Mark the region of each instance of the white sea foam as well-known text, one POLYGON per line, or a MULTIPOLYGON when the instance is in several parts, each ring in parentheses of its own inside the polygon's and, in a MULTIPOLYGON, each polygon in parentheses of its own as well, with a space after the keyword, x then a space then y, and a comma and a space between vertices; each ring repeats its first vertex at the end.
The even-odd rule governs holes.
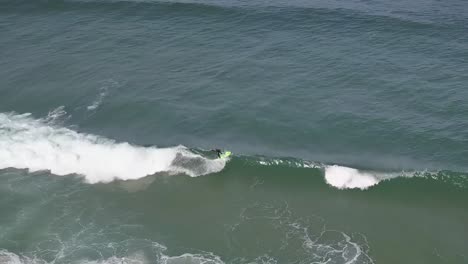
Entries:
POLYGON ((20 264, 21 262, 20 257, 17 255, 13 253, 9 252, 5 250, 0 250, 0 263, 9 264, 20 264))
POLYGON ((95 100, 93 101, 91 105, 87 106, 87 110, 92 111, 97 109, 102 103, 104 99, 108 94, 109 93, 109 89, 118 85, 118 83, 112 80, 110 80, 106 82, 99 88, 99 93, 95 100))
POLYGON ((58 121, 63 119, 63 117, 67 115, 67 113, 64 106, 60 106, 55 109, 49 112, 46 118, 45 119, 46 122, 52 123, 57 123, 58 121))
POLYGON ((207 159, 191 152, 186 148, 182 146, 163 148, 135 146, 125 142, 119 143, 106 138, 89 134, 79 133, 70 129, 57 126, 44 119, 33 119, 30 114, 22 114, 0 113, 0 169, 9 168, 27 169, 31 171, 38 171, 47 170, 56 175, 78 174, 83 176, 88 183, 109 182, 116 179, 123 180, 136 179, 162 172, 173 174, 184 173, 192 177, 217 172, 223 169, 226 161, 220 159, 214 160, 207 159))
POLYGON ((281 165, 290 166, 296 168, 308 168, 323 169, 325 173, 325 179, 328 184, 340 189, 351 189, 353 188, 366 189, 379 183, 383 179, 389 178, 392 176, 388 174, 381 174, 377 175, 369 172, 363 172, 353 168, 335 165, 326 165, 320 163, 296 160, 282 159, 262 159, 258 161, 258 164, 266 166, 281 165))
POLYGON ((47 264, 47 262, 43 260, 35 258, 32 258, 21 256, 3 249, 0 249, 0 263, 3 264, 47 264))
MULTIPOLYGON (((224 264, 220 257, 211 253, 195 254, 186 253, 179 256, 168 256, 160 252, 155 260, 147 257, 141 252, 136 253, 128 256, 120 257, 114 256, 101 260, 89 260, 83 259, 72 263, 81 264, 144 264, 155 263, 155 261, 160 264, 224 264)), ((56 262, 49 262, 37 257, 29 257, 15 254, 6 250, 0 250, 0 264, 52 264, 56 262)))
POLYGON ((379 183, 380 180, 377 176, 367 172, 363 172, 353 168, 346 167, 335 165, 325 167, 325 178, 327 183, 331 185, 340 189, 348 189, 353 188, 366 189, 379 183))
POLYGON ((268 264, 285 263, 280 259, 288 257, 298 263, 319 263, 374 264, 373 260, 369 255, 369 245, 365 236, 361 234, 347 234, 342 231, 327 228, 326 222, 322 217, 315 215, 308 217, 297 217, 290 209, 287 203, 280 207, 270 204, 261 204, 257 203, 242 210, 239 216, 239 222, 229 227, 228 231, 228 235, 235 243, 240 248, 235 250, 241 251, 246 248, 256 247, 260 244, 269 246, 262 249, 267 249, 264 254, 251 261, 244 258, 245 262, 239 263, 263 263, 268 264), (275 237, 275 240, 263 240, 262 237, 245 237, 246 230, 254 230, 260 234, 268 234, 269 238, 275 237))
POLYGON ((83 260, 79 261, 79 264, 148 264, 153 263, 147 259, 143 254, 136 254, 128 257, 118 257, 114 256, 104 260, 99 261, 95 261, 83 260))
POLYGON ((316 163, 302 160, 294 159, 283 159, 275 158, 271 159, 263 157, 262 157, 256 162, 259 164, 265 166, 272 166, 276 165, 281 166, 287 166, 297 168, 319 168, 322 166, 318 163, 316 163))
POLYGON ((161 264, 221 264, 225 263, 220 259, 220 257, 215 255, 211 253, 201 254, 191 254, 187 253, 179 256, 169 256, 163 255, 161 258, 161 264))
MULTIPOLYGON (((194 253, 186 253, 176 256, 169 256, 163 253, 168 249, 164 246, 156 242, 140 240, 141 241, 132 241, 140 245, 141 249, 134 252, 124 247, 115 247, 118 243, 109 243, 107 247, 112 247, 116 250, 115 255, 109 257, 105 257, 101 254, 101 258, 94 260, 84 258, 84 259, 73 260, 69 259, 68 252, 72 253, 73 249, 66 247, 60 249, 47 251, 50 253, 54 252, 57 254, 53 260, 47 262, 43 257, 43 250, 28 252, 27 255, 17 254, 4 249, 0 249, 0 264, 53 264, 57 262, 62 263, 91 264, 148 264, 152 263, 165 264, 224 264, 220 257, 210 252, 194 253), (148 249, 151 249, 151 253, 149 254, 148 249), (124 252, 124 254, 119 254, 124 252)), ((98 243, 94 246, 103 246, 98 243)), ((97 252, 101 253, 97 248, 97 252)))

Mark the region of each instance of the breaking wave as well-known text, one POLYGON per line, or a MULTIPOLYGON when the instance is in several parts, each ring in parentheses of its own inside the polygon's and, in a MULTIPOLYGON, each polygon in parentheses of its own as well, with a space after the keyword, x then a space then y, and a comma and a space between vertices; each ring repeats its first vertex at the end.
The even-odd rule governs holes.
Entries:
POLYGON ((362 170, 345 166, 337 165, 331 165, 315 162, 305 161, 297 159, 285 158, 284 159, 276 158, 272 159, 263 157, 257 157, 254 163, 264 166, 285 166, 293 168, 313 169, 322 171, 326 183, 334 188, 343 189, 359 189, 364 190, 377 185, 383 181, 385 181, 397 178, 423 178, 445 182, 461 188, 468 188, 468 174, 463 172, 458 172, 443 170, 438 171, 416 170, 385 172, 380 171, 362 170))
POLYGON ((95 135, 80 133, 68 128, 56 126, 53 121, 59 113, 63 116, 63 108, 59 111, 52 111, 52 116, 42 119, 35 119, 29 114, 0 113, 0 169, 10 168, 27 169, 32 172, 45 170, 57 175, 77 174, 83 176, 88 183, 109 182, 117 179, 122 180, 137 179, 158 173, 179 174, 183 173, 193 177, 221 171, 225 167, 226 160, 212 160, 193 153, 184 146, 165 148, 135 146, 125 142, 119 142, 95 135))
POLYGON ((341 189, 346 188, 357 188, 364 189, 370 187, 379 183, 379 179, 373 175, 369 173, 364 172, 360 172, 356 169, 334 165, 325 168, 325 178, 328 184, 341 189))
MULTIPOLYGON (((0 169, 12 168, 26 169, 32 172, 41 171, 48 171, 56 175, 67 175, 74 174, 83 176, 87 183, 109 182, 116 180, 133 180, 156 174, 184 174, 194 177, 219 172, 226 166, 226 160, 218 159, 209 159, 200 154, 195 153, 182 145, 165 148, 136 146, 125 142, 118 142, 104 137, 78 132, 63 126, 61 120, 66 118, 66 112, 63 106, 50 112, 46 118, 36 119, 29 114, 0 113, 0 169)), ((448 182, 463 188, 468 187, 468 178, 466 173, 447 171, 415 171, 384 172, 364 170, 338 165, 331 165, 291 158, 278 158, 254 157, 249 156, 242 160, 247 163, 265 166, 282 166, 322 171, 326 183, 338 189, 359 189, 364 190, 376 185, 383 181, 403 177, 407 178, 422 177, 448 182)))

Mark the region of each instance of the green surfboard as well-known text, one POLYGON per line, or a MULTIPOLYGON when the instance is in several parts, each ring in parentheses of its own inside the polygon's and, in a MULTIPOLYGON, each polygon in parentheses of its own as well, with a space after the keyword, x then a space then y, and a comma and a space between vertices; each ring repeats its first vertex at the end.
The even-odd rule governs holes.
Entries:
POLYGON ((224 152, 220 155, 220 159, 221 158, 225 159, 231 156, 232 152, 230 151, 226 151, 224 152))

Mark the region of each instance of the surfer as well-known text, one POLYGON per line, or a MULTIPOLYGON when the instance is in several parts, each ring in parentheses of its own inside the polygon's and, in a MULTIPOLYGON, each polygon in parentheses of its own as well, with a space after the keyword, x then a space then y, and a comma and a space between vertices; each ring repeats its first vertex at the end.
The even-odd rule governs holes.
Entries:
POLYGON ((222 151, 219 149, 215 149, 211 151, 217 152, 216 153, 219 159, 220 158, 221 158, 222 151))

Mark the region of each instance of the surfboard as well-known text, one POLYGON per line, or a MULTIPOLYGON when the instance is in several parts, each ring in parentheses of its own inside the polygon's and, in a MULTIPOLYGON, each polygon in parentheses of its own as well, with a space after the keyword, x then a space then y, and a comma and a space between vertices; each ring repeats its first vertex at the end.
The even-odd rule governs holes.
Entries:
POLYGON ((220 156, 220 158, 225 159, 231 156, 232 152, 230 151, 224 151, 220 156))

